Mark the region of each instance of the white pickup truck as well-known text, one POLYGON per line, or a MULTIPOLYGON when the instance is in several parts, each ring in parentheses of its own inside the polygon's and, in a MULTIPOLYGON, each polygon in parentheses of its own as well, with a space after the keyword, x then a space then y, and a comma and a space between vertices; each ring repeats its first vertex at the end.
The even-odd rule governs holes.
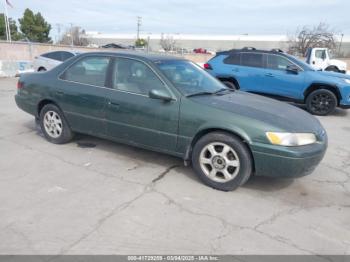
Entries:
POLYGON ((306 62, 311 65, 314 69, 318 70, 327 71, 331 71, 335 72, 346 73, 347 68, 347 64, 345 62, 331 58, 329 51, 327 48, 311 48, 307 49, 306 62))

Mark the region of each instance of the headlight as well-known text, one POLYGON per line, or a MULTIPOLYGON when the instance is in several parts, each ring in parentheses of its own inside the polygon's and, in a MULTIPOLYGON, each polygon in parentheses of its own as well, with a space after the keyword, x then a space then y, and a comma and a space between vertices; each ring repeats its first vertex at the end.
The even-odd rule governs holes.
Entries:
POLYGON ((317 141, 316 136, 312 133, 292 133, 272 132, 267 132, 266 135, 270 142, 275 145, 288 146, 299 146, 311 144, 315 143, 317 141))
POLYGON ((344 79, 344 80, 346 83, 350 84, 350 79, 344 79))

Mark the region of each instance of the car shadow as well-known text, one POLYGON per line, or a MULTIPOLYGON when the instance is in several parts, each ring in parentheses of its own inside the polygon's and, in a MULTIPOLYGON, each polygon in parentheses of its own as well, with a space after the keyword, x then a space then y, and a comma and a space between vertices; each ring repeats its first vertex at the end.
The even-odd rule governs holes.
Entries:
MULTIPOLYGON (((336 108, 333 112, 326 116, 319 116, 322 117, 334 116, 337 117, 344 117, 348 115, 348 110, 339 108, 336 108)), ((293 105, 307 112, 308 112, 305 105, 296 104, 290 103, 293 105)))
MULTIPOLYGON (((119 143, 112 141, 83 134, 76 134, 71 143, 75 143, 77 147, 88 150, 90 148, 97 148, 100 150, 111 153, 124 158, 130 158, 137 162, 146 162, 158 165, 163 166, 165 170, 171 166, 176 166, 176 172, 198 183, 202 183, 190 167, 185 167, 182 160, 176 157, 140 148, 119 143)), ((243 187, 249 189, 266 192, 278 191, 291 185, 295 181, 292 179, 286 179, 256 176, 252 176, 243 187)), ((23 124, 27 127, 27 128, 35 132, 36 135, 45 139, 44 136, 39 127, 34 121, 30 121, 23 124)))
POLYGON ((288 187, 294 183, 294 179, 290 178, 280 178, 270 177, 256 176, 252 176, 243 187, 249 189, 251 189, 257 191, 269 192, 278 191, 288 187))

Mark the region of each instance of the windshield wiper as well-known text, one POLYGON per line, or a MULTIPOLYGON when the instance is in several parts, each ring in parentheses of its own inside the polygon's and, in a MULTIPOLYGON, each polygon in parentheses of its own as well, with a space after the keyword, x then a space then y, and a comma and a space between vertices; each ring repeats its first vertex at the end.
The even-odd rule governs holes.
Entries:
POLYGON ((212 95, 216 93, 214 92, 202 91, 204 92, 200 92, 187 95, 186 97, 198 96, 205 95, 212 95))
POLYGON ((223 92, 223 91, 227 91, 234 92, 234 90, 232 89, 226 88, 222 88, 218 90, 213 93, 213 94, 217 94, 223 92))

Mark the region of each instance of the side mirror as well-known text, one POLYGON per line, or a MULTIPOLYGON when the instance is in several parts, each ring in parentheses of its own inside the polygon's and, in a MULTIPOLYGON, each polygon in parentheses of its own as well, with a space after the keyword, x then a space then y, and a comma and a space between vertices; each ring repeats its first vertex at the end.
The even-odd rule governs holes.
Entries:
POLYGON ((298 74, 299 72, 299 68, 297 66, 293 65, 289 65, 288 67, 287 65, 286 71, 291 73, 298 74))
POLYGON ((149 97, 153 99, 158 99, 163 100, 168 102, 169 101, 173 100, 173 98, 166 92, 162 90, 160 90, 152 89, 149 93, 149 97))

